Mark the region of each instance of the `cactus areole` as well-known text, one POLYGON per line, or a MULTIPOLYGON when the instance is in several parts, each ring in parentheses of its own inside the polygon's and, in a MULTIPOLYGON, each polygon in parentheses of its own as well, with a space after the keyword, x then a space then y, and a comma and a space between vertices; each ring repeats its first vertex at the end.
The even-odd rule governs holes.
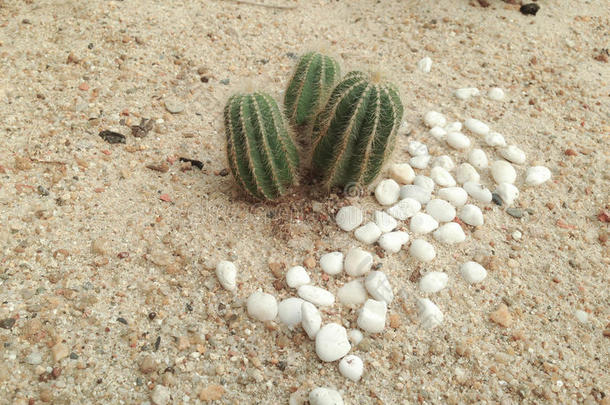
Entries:
POLYGON ((269 200, 276 199, 285 194, 292 185, 296 183, 299 158, 291 133, 281 112, 273 98, 264 93, 256 92, 251 94, 237 94, 230 97, 224 111, 224 120, 227 144, 227 156, 231 172, 240 187, 253 197, 263 200, 269 200))
POLYGON ((396 134, 403 115, 403 108, 397 88, 392 84, 381 81, 378 75, 373 76, 360 72, 350 72, 335 88, 325 106, 316 118, 312 131, 313 146, 312 171, 326 187, 339 186, 343 187, 355 184, 368 185, 376 178, 393 150, 396 134))

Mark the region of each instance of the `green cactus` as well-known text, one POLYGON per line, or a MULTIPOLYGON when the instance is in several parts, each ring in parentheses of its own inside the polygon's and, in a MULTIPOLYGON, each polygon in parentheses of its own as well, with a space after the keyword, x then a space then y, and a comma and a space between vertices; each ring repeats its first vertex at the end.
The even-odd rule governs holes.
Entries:
POLYGON ((325 106, 316 118, 312 131, 313 152, 312 163, 312 171, 326 187, 343 186, 350 184, 368 185, 376 178, 393 149, 396 135, 403 113, 403 107, 396 86, 390 83, 382 82, 378 74, 370 75, 360 72, 350 72, 335 88, 325 106))
POLYGON ((317 52, 309 52, 302 56, 299 61, 285 93, 284 102, 285 112, 290 124, 294 127, 305 126, 312 124, 315 116, 319 111, 325 102, 333 87, 340 78, 340 67, 336 60, 330 57, 317 52))
POLYGON ((249 94, 237 94, 230 97, 224 111, 224 119, 227 142, 227 153, 230 169, 238 184, 249 194, 257 199, 270 200, 278 198, 285 193, 297 180, 297 171, 299 163, 298 153, 293 140, 292 135, 280 110, 274 99, 265 93, 256 92, 249 94))

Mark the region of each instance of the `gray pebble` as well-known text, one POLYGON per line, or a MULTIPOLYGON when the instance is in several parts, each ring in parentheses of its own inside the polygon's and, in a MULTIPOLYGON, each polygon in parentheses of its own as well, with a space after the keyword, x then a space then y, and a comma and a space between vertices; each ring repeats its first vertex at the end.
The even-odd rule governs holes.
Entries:
POLYGON ((166 99, 164 103, 167 111, 173 114, 177 114, 183 112, 185 108, 184 104, 182 104, 179 100, 175 99, 166 99))
POLYGON ((519 218, 523 217, 523 212, 522 210, 518 208, 511 207, 506 210, 506 211, 508 214, 516 218, 519 218))
POLYGON ((40 353, 36 352, 31 352, 25 359, 26 363, 30 364, 31 365, 38 365, 42 363, 42 356, 40 353))

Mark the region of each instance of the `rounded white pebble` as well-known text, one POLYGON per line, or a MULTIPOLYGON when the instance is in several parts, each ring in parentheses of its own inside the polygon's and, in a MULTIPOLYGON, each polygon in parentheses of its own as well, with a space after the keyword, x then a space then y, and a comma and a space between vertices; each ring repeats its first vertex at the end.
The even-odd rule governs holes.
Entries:
POLYGON ((377 225, 373 222, 368 222, 368 223, 356 229, 354 235, 356 239, 366 244, 371 244, 377 241, 381 235, 381 231, 377 225))
POLYGON ((551 171, 547 167, 541 166, 535 166, 527 168, 526 175, 525 184, 529 186, 536 186, 542 184, 547 181, 551 179, 551 171))
POLYGON ((311 285, 304 285, 299 287, 297 291, 298 295, 303 299, 312 303, 319 306, 329 306, 333 304, 335 300, 334 295, 330 292, 320 287, 315 286, 311 285))
POLYGON ((430 200, 431 196, 431 191, 425 189, 421 187, 414 184, 409 185, 401 186, 399 198, 402 200, 408 198, 413 199, 422 204, 426 204, 430 200))
POLYGON ((389 172, 390 177, 400 184, 411 184, 413 181, 415 176, 415 172, 409 164, 405 163, 401 163, 399 164, 395 164, 391 165, 389 172))
POLYGON ((429 57, 424 57, 419 61, 417 65, 419 70, 424 73, 429 73, 431 69, 432 63, 432 59, 429 57))
POLYGON ((500 183, 496 188, 495 193, 499 195, 502 200, 506 205, 511 206, 518 197, 519 195, 519 191, 517 187, 512 184, 508 183, 500 183))
POLYGON ((481 149, 474 149, 469 152, 468 157, 468 161, 474 168, 479 170, 484 169, 488 167, 488 160, 485 152, 481 149))
POLYGON ((349 340, 352 342, 352 345, 356 346, 361 342, 364 337, 362 333, 362 332, 357 329, 351 329, 348 333, 349 340))
POLYGON ((441 167, 448 171, 454 170, 455 166, 455 165, 452 159, 447 155, 442 155, 435 158, 432 163, 432 167, 441 167))
POLYGON ((288 286, 292 288, 297 288, 303 285, 309 284, 311 280, 305 268, 301 266, 294 266, 289 269, 286 274, 286 281, 288 286))
POLYGON ((466 202, 468 198, 468 194, 463 188, 459 187, 450 187, 446 188, 438 189, 437 195, 438 197, 447 201, 455 207, 459 207, 463 206, 466 202))
POLYGON ((431 199, 426 206, 425 212, 430 215, 437 221, 440 222, 448 222, 453 220, 456 215, 456 211, 455 207, 448 202, 442 199, 431 199))
POLYGON ((367 299, 365 303, 359 312, 359 315, 357 319, 357 323, 358 327, 367 332, 372 333, 381 333, 385 327, 387 308, 386 302, 371 299, 367 299))
POLYGON ((437 166, 432 168, 430 172, 430 176, 436 184, 442 187, 451 187, 456 185, 456 182, 452 175, 444 168, 439 166, 437 166))
POLYGON ((345 356, 351 348, 351 346, 348 340, 346 329, 342 326, 336 323, 330 323, 323 326, 316 335, 315 342, 315 347, 316 353, 321 360, 327 362, 335 361, 345 356))
POLYGON ((458 216, 463 222, 469 225, 474 226, 479 226, 483 225, 484 221, 483 214, 479 207, 472 204, 465 204, 460 210, 458 216))
POLYGON ((385 179, 380 182, 377 186, 375 190, 375 196, 378 202, 382 205, 392 205, 398 200, 400 191, 400 187, 398 183, 392 179, 385 179))
POLYGON ((411 232, 418 234, 426 234, 431 232, 438 228, 439 224, 432 216, 421 212, 416 214, 411 218, 410 223, 410 228, 411 232))
POLYGON ((469 118, 465 120, 464 125, 468 130, 475 134, 485 136, 490 132, 490 129, 488 125, 477 119, 471 118, 469 118))
POLYGON ((395 229, 398 224, 396 220, 390 215, 382 211, 374 211, 373 218, 375 223, 383 233, 389 232, 395 229))
POLYGON ((428 165, 431 159, 431 155, 421 155, 419 156, 415 156, 411 158, 410 157, 409 163, 411 166, 417 169, 425 169, 428 165))
POLYGON ((367 296, 367 292, 363 283, 362 279, 356 279, 345 284, 337 290, 337 297, 338 301, 344 305, 348 306, 355 305, 359 305, 363 304, 366 300, 367 296))
POLYGON ((414 180, 414 185, 418 186, 429 192, 433 192, 435 185, 435 183, 433 179, 427 176, 421 175, 416 175, 415 179, 414 180))
POLYGON ((588 321, 588 313, 582 310, 576 310, 575 312, 575 316, 579 322, 583 323, 587 323, 588 321))
POLYGON ((436 254, 434 246, 428 242, 422 239, 414 239, 409 248, 409 254, 418 260, 424 262, 430 262, 435 258, 436 254))
POLYGON ((485 141, 488 146, 495 147, 502 147, 506 146, 506 142, 504 136, 499 133, 495 132, 489 132, 485 137, 485 141))
POLYGON ((233 262, 225 261, 220 261, 216 267, 216 274, 220 283, 222 287, 229 291, 234 291, 236 288, 236 277, 237 271, 236 267, 233 262))
POLYGON ((434 271, 426 273, 420 280, 419 286, 422 291, 428 293, 435 293, 441 290, 447 286, 448 280, 448 275, 443 272, 439 272, 434 271))
POLYGON ((443 114, 440 113, 435 111, 430 111, 425 114, 424 119, 425 124, 429 127, 433 127, 437 126, 444 127, 446 123, 446 119, 443 114))
POLYGON ((487 276, 487 272, 485 268, 478 263, 473 261, 469 261, 462 264, 460 268, 460 273, 461 271, 462 276, 467 282, 471 284, 478 283, 484 280, 487 276))
POLYGON ((420 202, 412 198, 404 198, 391 208, 387 209, 387 213, 396 219, 401 220, 405 220, 411 217, 421 210, 421 206, 420 202))
POLYGON ((301 315, 302 319, 301 323, 304 330, 307 334, 310 339, 314 339, 320 329, 322 320, 321 315, 317 308, 311 303, 303 300, 301 307, 301 315))
POLYGON ((311 391, 309 395, 309 405, 344 405, 343 400, 339 392, 333 389, 322 387, 318 387, 311 391))
POLYGON ((524 164, 526 161, 526 156, 524 151, 514 145, 508 145, 500 151, 501 156, 507 160, 513 163, 518 164, 524 164))
POLYGON ((437 126, 435 126, 429 130, 429 134, 434 138, 439 141, 441 141, 445 139, 447 134, 447 130, 441 127, 437 126))
POLYGON ((278 305, 275 297, 269 294, 257 291, 250 295, 247 301, 247 311, 250 316, 261 321, 268 321, 276 318, 278 311, 278 305))
POLYGON ((500 101, 503 100, 505 95, 503 90, 502 89, 497 87, 492 87, 488 92, 488 97, 492 100, 496 101, 500 101))
POLYGON ((363 214, 360 208, 353 206, 347 206, 340 209, 336 216, 336 221, 338 226, 343 230, 349 232, 353 230, 361 224, 363 220, 363 214))
POLYGON ((418 299, 417 301, 418 313, 422 327, 429 329, 434 328, 442 323, 444 318, 443 314, 439 308, 433 302, 428 299, 418 299))
POLYGON ((434 238, 438 241, 445 244, 453 244, 462 242, 465 240, 466 236, 463 230, 460 225, 454 222, 450 222, 439 227, 433 234, 434 238))
POLYGON ((359 248, 351 248, 346 254, 344 263, 344 267, 348 275, 355 277, 361 276, 369 271, 371 267, 373 262, 373 258, 371 253, 365 251, 359 248))
POLYGON ((378 243, 386 252, 395 253, 399 252, 403 245, 408 242, 409 238, 408 234, 406 232, 398 231, 386 233, 379 238, 378 243))
POLYGON ((480 176, 476 169, 472 165, 468 163, 462 163, 457 167, 456 172, 456 178, 458 183, 463 184, 467 182, 473 182, 478 183, 480 179, 480 176))
POLYGON ((479 202, 486 203, 490 203, 492 200, 492 195, 491 191, 480 184, 472 182, 467 182, 463 184, 463 188, 467 193, 469 195, 474 199, 479 202))
POLYGON ((331 252, 325 254, 321 256, 320 261, 320 266, 325 273, 331 275, 335 275, 340 273, 343 269, 343 263, 344 257, 343 253, 339 252, 331 252))
POLYGON ((301 309, 304 299, 293 297, 282 300, 278 306, 278 313, 280 322, 286 325, 291 328, 296 325, 300 323, 302 319, 302 314, 301 309))
POLYGON ((469 148, 471 144, 470 139, 465 135, 460 132, 452 132, 447 135, 446 141, 448 145, 457 150, 465 150, 469 148))
POLYGON ((461 122, 457 121, 449 123, 443 128, 448 132, 459 132, 461 131, 463 126, 461 122))
POLYGON ((347 355, 340 361, 339 366, 339 371, 344 377, 356 382, 359 381, 363 373, 363 362, 361 358, 355 355, 347 355))
POLYGON ((467 88, 463 88, 457 89, 454 93, 454 94, 458 99, 465 100, 469 98, 475 96, 479 96, 480 92, 477 88, 473 87, 469 87, 467 88))
POLYGON ((379 301, 383 301, 389 304, 392 302, 394 296, 391 285, 385 273, 378 271, 371 271, 365 279, 364 285, 371 296, 375 299, 379 301))
POLYGON ((421 142, 417 141, 410 141, 408 145, 407 144, 407 149, 408 153, 412 156, 417 156, 428 155, 428 149, 426 145, 421 142))

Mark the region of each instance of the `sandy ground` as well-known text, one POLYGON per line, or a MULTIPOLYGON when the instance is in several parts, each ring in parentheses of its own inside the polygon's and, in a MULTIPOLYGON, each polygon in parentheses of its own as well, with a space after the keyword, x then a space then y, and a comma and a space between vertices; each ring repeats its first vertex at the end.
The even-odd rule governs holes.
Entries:
MULTIPOLYGON (((278 9, 221 1, 114 1, 0 0, 0 391, 0 404, 147 403, 156 384, 167 388, 172 404, 193 403, 218 395, 220 404, 282 404, 320 385, 338 388, 348 404, 449 403, 610 403, 610 316, 608 226, 602 214, 609 204, 610 71, 607 59, 609 11, 605 0, 543 1, 536 17, 519 14, 518 6, 492 0, 490 8, 460 0, 420 1, 276 1, 296 8, 278 9), (459 163, 464 157, 427 137, 421 115, 434 108, 454 120, 478 117, 526 151, 529 162, 549 166, 553 181, 522 192, 518 204, 525 214, 519 220, 492 203, 485 210, 486 224, 456 247, 439 248, 437 260, 422 267, 404 252, 375 259, 390 277, 399 298, 390 307, 392 322, 383 334, 368 337, 355 351, 365 360, 365 374, 358 384, 340 376, 336 364, 320 363, 305 333, 252 321, 244 311, 244 299, 257 288, 284 298, 293 295, 271 272, 269 262, 289 266, 331 250, 344 250, 359 243, 337 228, 332 218, 339 206, 351 203, 370 209, 378 208, 372 197, 327 196, 303 189, 279 205, 254 204, 243 199, 226 172, 221 114, 225 99, 249 80, 280 98, 298 54, 323 40, 343 59, 344 71, 361 66, 379 67, 399 86, 411 132, 399 140, 392 161, 407 162, 406 143, 410 138, 427 142, 433 155, 448 153, 459 163), (431 331, 419 327, 415 306, 419 273, 434 269, 448 272, 451 286, 430 297, 445 313, 445 323, 431 331), (233 259, 239 268, 239 290, 233 295, 220 288, 212 271, 217 260, 233 259), (460 102, 452 94, 457 87, 502 87, 508 95, 502 103, 480 97, 460 102), (458 264, 473 258, 486 264, 490 275, 480 286, 469 286, 459 277, 458 264), (513 320, 507 328, 489 321, 489 314, 504 302, 513 320), (143 118, 156 119, 154 127, 144 138, 135 138, 129 129, 143 118), (97 135, 104 129, 126 134, 126 144, 109 144, 97 135), (429 75, 416 70, 416 62, 427 55, 435 62, 429 75), (178 156, 203 161, 203 170, 180 163, 178 156), (574 310, 588 312, 588 322, 578 322, 574 310), (516 229, 524 235, 518 241, 510 237, 516 229)), ((323 318, 354 326, 356 310, 334 305, 323 318)), ((347 278, 322 279, 318 266, 311 270, 314 280, 334 292, 347 278)))

